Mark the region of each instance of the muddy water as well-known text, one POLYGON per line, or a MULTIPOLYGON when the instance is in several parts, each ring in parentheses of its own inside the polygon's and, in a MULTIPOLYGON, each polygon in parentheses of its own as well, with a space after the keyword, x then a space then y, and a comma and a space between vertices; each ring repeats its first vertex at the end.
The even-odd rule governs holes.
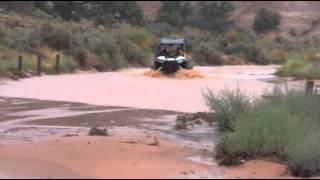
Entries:
POLYGON ((113 72, 94 74, 76 74, 68 75, 36 77, 19 81, 7 81, 4 85, 0 85, 0 96, 31 98, 46 100, 77 102, 108 106, 134 107, 139 108, 156 109, 171 110, 183 112, 194 112, 207 110, 202 94, 203 90, 209 88, 216 92, 222 89, 227 88, 234 89, 238 87, 253 94, 258 95, 262 94, 265 90, 273 87, 273 85, 263 80, 272 78, 276 68, 275 66, 226 66, 224 67, 197 67, 194 69, 200 71, 204 78, 186 78, 160 78, 146 77, 143 73, 149 69, 128 69, 117 72, 113 72))
POLYGON ((35 141, 41 139, 45 139, 50 136, 55 137, 69 135, 85 135, 89 130, 89 128, 97 126, 102 127, 107 127, 110 133, 125 134, 130 131, 137 132, 143 132, 151 135, 156 134, 171 140, 185 144, 198 143, 198 147, 207 147, 212 148, 212 144, 217 141, 219 137, 214 128, 207 125, 199 126, 195 127, 192 131, 179 132, 174 130, 175 122, 177 115, 182 113, 173 111, 153 110, 130 108, 95 106, 85 104, 61 102, 41 101, 26 99, 13 99, 0 97, 0 108, 0 126, 1 130, 0 141, 3 143, 17 140, 28 141, 35 141))

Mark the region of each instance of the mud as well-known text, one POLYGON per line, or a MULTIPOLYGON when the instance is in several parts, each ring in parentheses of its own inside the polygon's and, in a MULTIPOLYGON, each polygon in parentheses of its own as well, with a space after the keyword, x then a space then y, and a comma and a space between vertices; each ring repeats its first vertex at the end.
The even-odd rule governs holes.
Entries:
POLYGON ((149 70, 143 73, 144 77, 145 76, 156 78, 166 78, 183 79, 189 79, 200 78, 204 78, 204 76, 200 71, 195 69, 191 70, 181 69, 182 70, 178 70, 175 74, 171 75, 167 75, 161 72, 162 71, 149 70))

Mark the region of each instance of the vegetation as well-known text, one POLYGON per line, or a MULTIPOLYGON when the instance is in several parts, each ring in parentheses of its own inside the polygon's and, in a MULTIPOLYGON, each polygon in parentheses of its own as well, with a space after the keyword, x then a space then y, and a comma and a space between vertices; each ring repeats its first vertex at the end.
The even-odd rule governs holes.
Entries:
MULTIPOLYGON (((232 2, 225 1, 203 2, 196 4, 183 1, 162 1, 159 13, 154 21, 146 21, 139 3, 135 1, 110 1, 106 2, 88 1, 73 1, 65 2, 59 1, 55 2, 49 1, 33 2, 1 1, 0 8, 5 10, 0 13, 0 36, 0 48, 5 49, 1 54, 6 58, 7 52, 11 52, 11 59, 15 60, 19 54, 37 55, 42 49, 47 48, 53 52, 60 53, 74 62, 76 68, 94 68, 100 71, 116 70, 127 66, 150 66, 156 46, 157 40, 162 37, 185 38, 192 44, 192 55, 196 65, 203 65, 246 64, 251 63, 264 65, 269 64, 285 64, 278 74, 285 75, 309 74, 313 78, 318 77, 317 64, 318 59, 317 54, 320 47, 320 40, 316 38, 299 38, 293 37, 288 33, 276 34, 271 36, 267 33, 260 33, 275 29, 270 28, 270 24, 277 24, 281 22, 275 19, 278 13, 263 8, 257 15, 254 27, 264 28, 258 30, 259 34, 236 27, 233 23, 231 15, 234 9, 232 2), (300 65, 304 62, 292 61, 294 54, 303 54, 312 61, 312 65, 308 64, 300 65), (303 72, 292 72, 291 68, 296 66, 303 67, 303 72)), ((12 62, 8 64, 16 64, 12 62)))
POLYGON ((282 67, 278 69, 278 75, 283 76, 288 76, 295 77, 301 79, 309 79, 311 80, 320 78, 320 63, 319 58, 316 51, 314 50, 310 50, 306 52, 304 52, 294 53, 289 56, 286 62, 282 67))
POLYGON ((232 12, 233 8, 232 3, 229 1, 213 1, 209 2, 201 1, 199 7, 200 5, 200 9, 195 23, 197 27, 204 29, 205 29, 220 33, 225 32, 229 27, 231 23, 230 19, 230 12, 232 12))
POLYGON ((210 91, 205 96, 207 100, 209 107, 218 114, 213 117, 222 122, 230 122, 228 123, 220 123, 220 127, 224 130, 225 136, 218 147, 217 157, 220 161, 220 164, 228 165, 233 164, 239 164, 241 160, 267 156, 276 157, 281 161, 286 162, 293 174, 304 177, 314 175, 320 171, 319 162, 320 164, 320 150, 318 140, 320 136, 318 129, 320 125, 319 118, 320 97, 312 95, 306 95, 301 92, 290 92, 284 93, 279 90, 276 90, 265 99, 253 99, 238 91, 224 91, 214 96, 210 91))
POLYGON ((253 27, 254 30, 258 32, 262 32, 270 30, 275 30, 279 26, 281 19, 281 15, 277 12, 264 8, 262 8, 257 14, 254 20, 253 27))
POLYGON ((210 110, 214 111, 214 119, 217 119, 219 123, 219 126, 222 131, 234 131, 235 125, 235 124, 239 119, 242 114, 250 113, 248 112, 252 109, 251 101, 250 103, 251 98, 247 95, 245 93, 241 93, 239 89, 235 91, 226 89, 226 90, 221 91, 220 93, 216 95, 214 94, 209 90, 205 93, 204 94, 207 104, 210 110))

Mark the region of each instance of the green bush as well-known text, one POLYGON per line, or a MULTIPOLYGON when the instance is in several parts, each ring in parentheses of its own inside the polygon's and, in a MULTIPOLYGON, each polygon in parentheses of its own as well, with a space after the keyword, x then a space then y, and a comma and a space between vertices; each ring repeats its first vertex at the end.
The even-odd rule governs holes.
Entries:
POLYGON ((77 65, 72 57, 68 55, 65 55, 61 57, 60 64, 61 72, 72 72, 76 69, 77 65))
POLYGON ((264 8, 262 8, 257 14, 255 17, 253 24, 253 29, 258 32, 264 32, 269 30, 273 30, 277 29, 279 25, 281 20, 281 16, 278 12, 274 11, 264 8))
POLYGON ((200 65, 206 65, 210 64, 217 65, 223 65, 223 61, 221 58, 221 53, 217 50, 215 42, 202 42, 204 43, 200 43, 198 46, 194 47, 192 53, 194 62, 200 65))
POLYGON ((110 27, 117 22, 117 19, 115 19, 114 15, 110 14, 102 14, 104 15, 100 15, 96 17, 95 17, 94 21, 96 25, 102 25, 108 27, 110 27))
POLYGON ((42 37, 42 43, 52 48, 57 50, 61 50, 65 51, 69 50, 73 48, 73 44, 74 38, 72 32, 64 27, 59 27, 51 25, 46 25, 42 27, 40 31, 42 37))
POLYGON ((307 58, 310 58, 307 53, 303 52, 304 53, 294 53, 290 55, 289 56, 287 61, 283 66, 278 69, 277 74, 281 76, 288 76, 295 77, 301 79, 319 79, 320 77, 320 62, 313 60, 307 58))
POLYGON ((128 62, 129 63, 133 65, 147 66, 151 65, 151 56, 150 56, 140 47, 136 44, 131 41, 132 40, 128 40, 121 43, 122 49, 122 53, 123 53, 125 58, 128 62))
POLYGON ((259 54, 262 49, 263 48, 258 48, 258 46, 256 46, 255 41, 258 38, 247 32, 234 29, 232 29, 225 33, 221 38, 219 43, 221 44, 223 49, 222 50, 227 54, 239 57, 260 64, 260 63, 257 59, 259 54))
POLYGON ((175 30, 171 25, 165 22, 161 23, 150 23, 146 25, 146 28, 151 32, 159 36, 160 37, 165 36, 174 32, 175 30))
MULTIPOLYGON (((272 94, 266 99, 257 99, 251 103, 252 110, 240 114, 234 124, 233 131, 225 133, 224 139, 220 142, 217 156, 221 164, 234 163, 239 163, 241 158, 250 159, 268 155, 278 157, 280 160, 288 162, 291 171, 296 175, 305 176, 312 175, 319 172, 320 152, 320 148, 318 140, 320 138, 318 130, 320 126, 319 116, 320 100, 320 96, 306 95, 301 92, 289 92, 287 93, 276 93, 272 94)), ((215 106, 225 106, 225 101, 213 101, 215 106)), ((228 109, 239 109, 238 103, 228 109)), ((231 96, 237 96, 238 93, 234 92, 231 96)), ((229 112, 229 116, 232 116, 234 113, 229 112)), ((234 98, 229 98, 229 101, 234 98)))
POLYGON ((87 50, 84 48, 79 48, 81 49, 76 49, 76 50, 73 55, 76 61, 80 66, 81 67, 87 67, 89 58, 89 54, 88 50, 87 50))
POLYGON ((155 44, 155 39, 153 35, 144 28, 140 27, 136 27, 125 24, 121 25, 119 30, 120 32, 120 38, 123 39, 128 39, 132 41, 132 42, 136 44, 140 47, 147 52, 151 52, 155 44))
POLYGON ((39 9, 36 9, 30 12, 30 14, 31 16, 44 19, 53 19, 53 16, 50 15, 39 9))
POLYGON ((292 146, 292 147, 287 148, 288 158, 289 167, 292 173, 296 176, 305 177, 309 177, 315 174, 319 174, 320 170, 320 146, 319 142, 320 134, 317 129, 314 129, 302 139, 300 143, 292 146))
POLYGON ((285 50, 276 48, 277 49, 273 49, 267 53, 265 57, 267 60, 268 61, 272 63, 273 64, 280 64, 284 63, 287 59, 289 55, 290 54, 286 51, 285 50))
POLYGON ((219 122, 219 126, 222 131, 233 131, 235 123, 239 120, 242 115, 250 112, 252 107, 251 102, 250 104, 251 99, 247 94, 243 93, 242 94, 238 88, 236 91, 226 89, 222 91, 217 94, 213 94, 212 91, 208 90, 204 95, 207 105, 211 111, 213 111, 215 115, 215 119, 219 122))

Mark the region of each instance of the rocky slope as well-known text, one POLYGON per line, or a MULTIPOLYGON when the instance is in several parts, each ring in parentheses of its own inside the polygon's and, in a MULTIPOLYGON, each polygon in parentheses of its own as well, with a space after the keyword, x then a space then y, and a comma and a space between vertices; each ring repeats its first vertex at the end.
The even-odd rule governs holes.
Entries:
MULTIPOLYGON (((320 34, 320 12, 319 10, 320 6, 320 2, 316 1, 233 1, 236 8, 233 14, 233 18, 238 26, 242 27, 246 29, 251 29, 252 23, 255 15, 258 10, 263 7, 269 8, 274 10, 279 11, 282 16, 282 21, 280 27, 280 32, 290 32, 294 31, 298 34, 313 34, 320 34)), ((140 3, 143 7, 145 14, 148 19, 154 19, 156 16, 161 4, 159 1, 145 1, 140 3)))

